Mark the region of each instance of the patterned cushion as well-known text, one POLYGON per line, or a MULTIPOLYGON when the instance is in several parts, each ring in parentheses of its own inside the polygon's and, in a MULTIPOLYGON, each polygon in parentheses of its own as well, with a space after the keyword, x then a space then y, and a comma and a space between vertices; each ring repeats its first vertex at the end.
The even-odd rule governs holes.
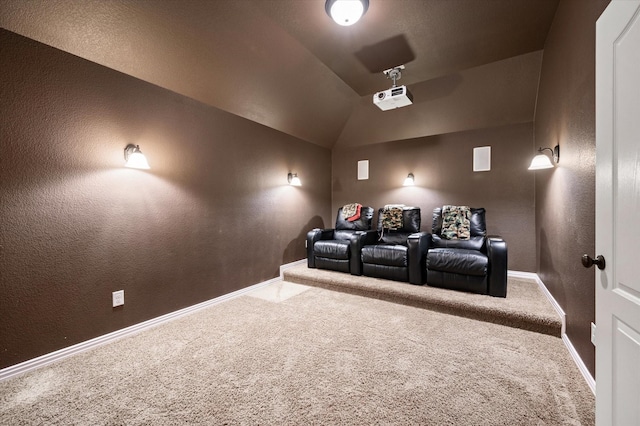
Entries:
POLYGON ((466 240, 470 239, 470 208, 467 206, 456 206, 446 205, 443 207, 442 216, 443 220, 442 227, 441 236, 446 239, 453 240, 455 239, 466 240))
POLYGON ((359 203, 351 203, 343 206, 342 211, 343 218, 348 220, 349 219, 353 217, 358 213, 361 206, 359 203))
POLYGON ((385 206, 382 212, 382 225, 383 229, 394 230, 403 228, 403 210, 402 206, 385 206))

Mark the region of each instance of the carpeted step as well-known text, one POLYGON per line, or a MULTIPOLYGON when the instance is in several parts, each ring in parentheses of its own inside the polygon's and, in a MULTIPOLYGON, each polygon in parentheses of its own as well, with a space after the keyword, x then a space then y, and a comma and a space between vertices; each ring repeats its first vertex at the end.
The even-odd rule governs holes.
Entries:
POLYGON ((420 286, 399 282, 310 268, 305 265, 298 265, 287 269, 283 272, 284 280, 295 283, 319 287, 359 295, 459 316, 508 326, 560 337, 562 324, 560 318, 534 280, 522 278, 508 278, 507 298, 500 298, 426 286, 420 286))

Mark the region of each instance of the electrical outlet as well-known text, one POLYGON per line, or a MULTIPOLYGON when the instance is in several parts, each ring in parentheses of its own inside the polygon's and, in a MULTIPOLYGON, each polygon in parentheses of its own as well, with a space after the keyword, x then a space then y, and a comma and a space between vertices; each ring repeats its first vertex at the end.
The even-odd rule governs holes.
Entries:
POLYGON ((592 321, 591 326, 591 341, 595 346, 596 334, 596 326, 592 321))
POLYGON ((112 303, 113 307, 116 307, 124 305, 124 290, 118 290, 120 291, 116 291, 112 292, 112 303))

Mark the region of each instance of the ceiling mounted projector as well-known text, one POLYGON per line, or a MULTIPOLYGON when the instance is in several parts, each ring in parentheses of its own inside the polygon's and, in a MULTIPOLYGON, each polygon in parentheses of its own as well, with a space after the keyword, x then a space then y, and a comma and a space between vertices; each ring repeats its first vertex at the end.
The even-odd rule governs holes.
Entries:
POLYGON ((403 64, 396 67, 383 71, 383 73, 393 80, 393 85, 390 89, 375 93, 373 96, 373 103, 379 108, 384 111, 411 105, 413 102, 413 96, 405 85, 397 86, 396 81, 401 78, 401 70, 405 68, 403 64))
POLYGON ((373 103, 384 111, 410 105, 413 103, 413 95, 408 91, 407 87, 403 85, 403 86, 394 87, 390 89, 376 93, 373 97, 373 103))

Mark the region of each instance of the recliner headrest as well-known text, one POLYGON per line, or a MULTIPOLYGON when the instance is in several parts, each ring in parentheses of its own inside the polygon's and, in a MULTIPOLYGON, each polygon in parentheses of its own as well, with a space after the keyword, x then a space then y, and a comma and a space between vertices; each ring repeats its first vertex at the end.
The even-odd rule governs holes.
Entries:
MULTIPOLYGON (((470 221, 470 237, 486 237, 487 233, 486 229, 485 210, 484 208, 470 208, 471 212, 470 221)), ((441 235, 442 227, 442 208, 435 208, 433 212, 432 229, 432 233, 439 236, 441 235)))
POLYGON ((372 207, 368 207, 362 206, 361 209, 360 218, 354 221, 349 221, 343 217, 342 212, 342 207, 339 208, 337 213, 335 229, 340 230, 366 231, 371 229, 374 210, 372 207))
MULTIPOLYGON (((420 232, 421 220, 421 215, 420 208, 416 207, 403 207, 403 227, 394 232, 413 233, 420 232)), ((378 209, 378 217, 377 230, 382 232, 382 220, 383 216, 382 214, 383 208, 378 209)))

